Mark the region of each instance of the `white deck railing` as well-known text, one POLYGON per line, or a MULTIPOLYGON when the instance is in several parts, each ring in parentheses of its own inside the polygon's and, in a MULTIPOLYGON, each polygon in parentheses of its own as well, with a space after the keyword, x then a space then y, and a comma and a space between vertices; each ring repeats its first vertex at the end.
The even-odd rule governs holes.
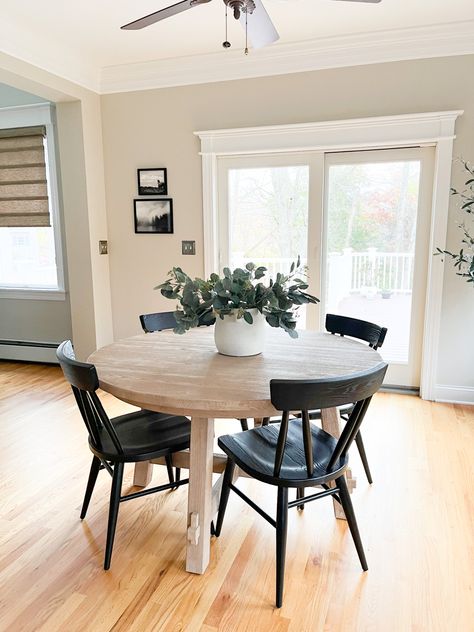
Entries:
MULTIPOLYGON (((380 252, 373 248, 363 252, 356 252, 349 248, 337 253, 330 253, 328 257, 328 274, 329 288, 339 285, 339 292, 346 293, 363 292, 368 289, 380 291, 385 290, 397 293, 404 293, 411 292, 413 282, 414 254, 401 252, 380 252)), ((243 267, 250 260, 257 265, 266 267, 270 276, 274 278, 278 272, 289 273, 291 263, 296 259, 291 257, 281 258, 263 257, 259 258, 234 256, 232 262, 232 267, 243 267)), ((306 265, 306 260, 302 258, 302 263, 306 265)))
POLYGON ((375 249, 370 249, 366 252, 355 252, 347 248, 343 253, 332 253, 329 257, 329 266, 344 267, 346 276, 350 273, 350 292, 357 292, 369 288, 380 290, 385 290, 397 293, 412 292, 413 276, 414 253, 396 253, 380 252, 375 249))

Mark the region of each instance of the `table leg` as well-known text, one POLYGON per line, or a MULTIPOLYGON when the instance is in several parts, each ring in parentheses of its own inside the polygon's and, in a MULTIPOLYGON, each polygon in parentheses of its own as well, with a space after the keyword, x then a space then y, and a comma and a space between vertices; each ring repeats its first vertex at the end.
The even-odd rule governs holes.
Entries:
MULTIPOLYGON (((340 436, 340 420, 339 413, 337 408, 330 408, 326 409, 322 409, 321 414, 322 428, 327 432, 337 438, 340 436)), ((352 472, 349 467, 346 471, 346 475, 347 483, 350 493, 356 485, 356 479, 352 476, 352 472)), ((344 512, 340 504, 335 500, 333 500, 334 510, 336 518, 341 519, 346 519, 344 512)))
POLYGON ((187 541, 186 571, 198 574, 203 574, 208 566, 210 555, 210 525, 212 518, 212 483, 213 459, 214 420, 200 417, 192 417, 191 426, 190 461, 188 500, 187 541))
POLYGON ((134 472, 133 485, 140 487, 146 487, 149 483, 152 477, 153 470, 153 466, 148 460, 143 462, 137 462, 135 465, 134 472))

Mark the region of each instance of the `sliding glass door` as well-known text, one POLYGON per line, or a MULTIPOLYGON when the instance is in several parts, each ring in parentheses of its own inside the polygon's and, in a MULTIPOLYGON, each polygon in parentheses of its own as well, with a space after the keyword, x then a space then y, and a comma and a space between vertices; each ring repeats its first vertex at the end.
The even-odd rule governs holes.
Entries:
POLYGON ((250 155, 218 158, 218 205, 219 267, 238 267, 249 261, 267 267, 271 275, 287 271, 298 255, 308 267, 310 291, 321 298, 321 305, 303 310, 298 327, 324 328, 325 313, 338 313, 375 322, 388 327, 388 333, 382 352, 390 366, 387 383, 415 387, 419 384, 427 263, 429 254, 427 250, 431 203, 433 148, 414 148, 343 153, 303 152, 272 155, 250 155))
POLYGON ((433 152, 431 148, 406 149, 327 154, 325 164, 325 173, 323 293, 323 312, 347 315, 381 324, 389 328, 381 354, 391 366, 385 383, 414 387, 419 386, 428 251, 428 239, 431 202, 433 152))

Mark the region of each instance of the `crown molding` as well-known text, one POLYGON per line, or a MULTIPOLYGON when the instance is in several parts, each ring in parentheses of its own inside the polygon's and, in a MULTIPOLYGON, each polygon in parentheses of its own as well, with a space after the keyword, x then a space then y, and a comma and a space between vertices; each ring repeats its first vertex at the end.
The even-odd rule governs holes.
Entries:
POLYGON ((100 92, 104 94, 180 86, 303 72, 315 70, 426 58, 474 54, 474 20, 462 22, 454 22, 440 25, 374 32, 338 37, 332 37, 290 44, 278 44, 259 50, 253 50, 249 56, 244 56, 241 50, 183 57, 106 67, 101 70, 100 92))

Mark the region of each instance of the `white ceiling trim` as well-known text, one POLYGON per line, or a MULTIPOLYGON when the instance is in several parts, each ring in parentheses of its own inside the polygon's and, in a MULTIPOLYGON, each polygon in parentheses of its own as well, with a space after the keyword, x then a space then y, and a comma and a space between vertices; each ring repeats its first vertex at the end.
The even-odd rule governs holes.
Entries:
POLYGON ((440 25, 383 31, 315 40, 291 44, 279 44, 260 50, 253 50, 248 57, 238 50, 106 67, 101 70, 100 93, 111 93, 133 91, 277 75, 323 69, 416 59, 470 54, 474 53, 474 20, 440 25))

